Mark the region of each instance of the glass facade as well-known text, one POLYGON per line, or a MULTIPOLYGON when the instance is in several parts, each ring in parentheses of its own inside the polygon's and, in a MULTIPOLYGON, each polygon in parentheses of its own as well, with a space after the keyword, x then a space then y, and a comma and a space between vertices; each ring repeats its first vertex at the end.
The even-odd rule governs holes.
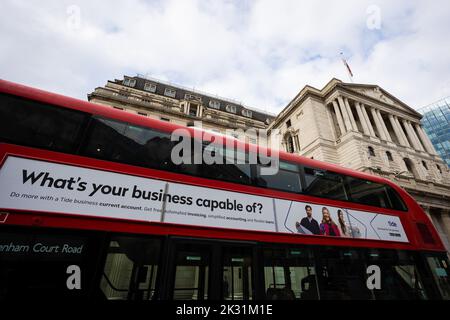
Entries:
POLYGON ((423 115, 421 122, 424 129, 428 135, 438 153, 446 162, 450 168, 450 96, 439 101, 422 108, 418 111, 423 115))

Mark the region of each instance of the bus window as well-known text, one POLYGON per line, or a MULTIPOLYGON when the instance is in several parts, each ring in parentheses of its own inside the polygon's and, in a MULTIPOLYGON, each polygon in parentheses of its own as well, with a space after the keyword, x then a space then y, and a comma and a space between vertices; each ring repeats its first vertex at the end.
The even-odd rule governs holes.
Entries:
POLYGON ((222 163, 214 163, 210 164, 202 163, 199 175, 208 178, 222 180, 242 184, 251 184, 252 179, 251 176, 251 166, 249 163, 248 154, 238 150, 227 149, 219 145, 210 144, 203 146, 203 153, 208 157, 218 159, 222 163))
POLYGON ((316 276, 314 265, 311 256, 310 251, 305 248, 299 247, 293 248, 265 248, 263 253, 264 259, 264 272, 266 299, 271 300, 292 300, 296 299, 313 300, 318 299, 318 292, 316 276))
POLYGON ((346 191, 344 187, 343 178, 341 175, 332 172, 306 167, 304 167, 305 186, 303 186, 303 190, 306 194, 314 196, 338 200, 349 200, 346 191))
POLYGON ((289 162, 280 161, 279 165, 279 169, 277 173, 273 175, 261 175, 261 170, 262 166, 260 165, 257 166, 257 184, 259 187, 263 187, 297 193, 299 193, 302 191, 300 179, 300 174, 299 169, 297 165, 289 162))
POLYGON ((346 181, 350 194, 351 201, 359 203, 378 207, 387 208, 405 211, 407 208, 397 193, 392 187, 367 180, 365 180, 349 176, 346 176, 346 181))
POLYGON ((176 251, 174 271, 173 273, 172 296, 174 300, 207 300, 209 291, 209 279, 211 254, 210 247, 194 244, 182 244, 180 243, 176 245, 176 251))
POLYGON ((366 285, 366 266, 362 250, 333 248, 327 247, 317 249, 317 258, 316 263, 318 282, 320 295, 320 299, 329 300, 362 300, 373 299, 373 295, 366 285))
POLYGON ((379 267, 381 272, 380 278, 381 282, 381 288, 372 290, 376 300, 408 300, 427 299, 427 295, 424 289, 421 278, 412 255, 411 253, 405 251, 385 250, 371 249, 368 251, 367 264, 370 265, 375 265, 379 267))
POLYGON ((448 264, 448 259, 443 255, 438 256, 434 255, 427 255, 426 259, 429 266, 432 274, 441 296, 445 300, 450 300, 450 268, 448 264))
POLYGON ((84 155, 96 158, 135 165, 158 169, 173 171, 177 171, 177 166, 173 164, 170 157, 172 148, 172 144, 169 134, 162 133, 146 128, 131 125, 119 121, 100 118, 93 118, 91 122, 88 135, 84 144, 84 149, 80 152, 84 155))
POLYGON ((0 94, 0 141, 48 149, 56 151, 67 152, 75 152, 78 145, 80 132, 86 120, 87 116, 81 112, 76 111, 44 104, 4 94, 0 94))
POLYGON ((392 208, 397 210, 406 211, 407 209, 405 204, 397 192, 390 186, 386 185, 386 191, 389 197, 392 208))
POLYGON ((392 208, 388 195, 386 191, 385 185, 370 181, 347 176, 346 178, 350 193, 351 201, 359 203, 374 206, 385 208, 392 208))
POLYGON ((250 248, 242 247, 223 247, 223 261, 222 298, 225 300, 250 300, 254 299, 253 294, 253 284, 252 277, 253 279, 252 260, 252 253, 250 248))
POLYGON ((110 242, 100 285, 102 291, 105 297, 110 300, 150 300, 156 298, 156 278, 158 270, 160 255, 161 240, 148 238, 128 237, 117 236, 112 238, 110 242))

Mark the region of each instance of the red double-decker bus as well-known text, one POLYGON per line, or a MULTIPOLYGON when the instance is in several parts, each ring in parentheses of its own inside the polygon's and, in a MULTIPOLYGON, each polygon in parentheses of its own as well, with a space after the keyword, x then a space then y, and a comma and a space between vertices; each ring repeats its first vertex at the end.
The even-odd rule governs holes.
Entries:
POLYGON ((2 80, 0 84, 0 299, 29 298, 72 298, 154 300, 183 299, 212 300, 313 299, 450 299, 447 255, 443 245, 430 220, 410 195, 389 180, 287 153, 280 152, 278 173, 264 176, 265 161, 249 162, 219 161, 209 164, 174 163, 170 154, 178 142, 171 134, 175 129, 183 129, 192 148, 188 156, 193 158, 198 153, 222 160, 250 159, 258 151, 257 159, 264 157, 261 149, 220 136, 198 134, 202 132, 99 105, 27 87, 2 80))

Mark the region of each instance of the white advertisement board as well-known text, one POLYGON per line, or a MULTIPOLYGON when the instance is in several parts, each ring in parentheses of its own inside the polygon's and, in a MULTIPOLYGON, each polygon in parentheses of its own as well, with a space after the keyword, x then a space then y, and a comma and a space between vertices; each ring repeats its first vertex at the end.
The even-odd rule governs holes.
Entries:
POLYGON ((408 241, 399 217, 368 212, 273 198, 145 178, 98 170, 9 156, 0 170, 0 208, 51 212, 110 218, 171 223, 235 229, 347 237, 404 242, 408 241))

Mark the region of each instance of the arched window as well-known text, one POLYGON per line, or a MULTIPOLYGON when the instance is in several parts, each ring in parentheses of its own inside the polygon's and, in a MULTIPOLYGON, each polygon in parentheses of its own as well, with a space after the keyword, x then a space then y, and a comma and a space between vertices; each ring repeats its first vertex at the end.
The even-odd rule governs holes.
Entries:
POLYGON ((370 146, 368 146, 369 157, 370 156, 374 157, 376 156, 375 153, 374 148, 370 146))
POLYGON ((440 174, 442 174, 442 171, 440 166, 438 165, 436 165, 437 168, 440 174))
POLYGON ((298 137, 297 135, 293 135, 292 132, 288 131, 284 136, 284 143, 286 147, 286 151, 290 153, 292 153, 296 152, 300 150, 300 147, 298 137))
POLYGON ((425 161, 423 160, 422 159, 422 164, 425 169, 428 170, 428 167, 425 161))

